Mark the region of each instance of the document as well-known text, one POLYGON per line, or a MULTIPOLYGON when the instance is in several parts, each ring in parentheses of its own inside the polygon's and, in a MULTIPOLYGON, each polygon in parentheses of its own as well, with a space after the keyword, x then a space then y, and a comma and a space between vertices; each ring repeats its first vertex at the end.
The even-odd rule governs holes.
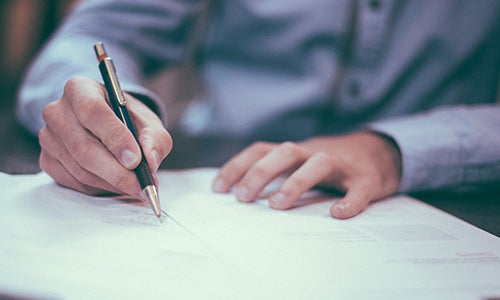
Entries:
MULTIPOLYGON (((158 175, 162 208, 170 214, 160 223, 146 203, 129 200, 89 196, 59 186, 46 174, 12 176, 0 173, 0 295, 49 299, 132 299, 470 299, 496 299, 500 297, 500 239, 446 213, 408 196, 399 195, 373 203, 359 216, 346 220, 337 220, 329 217, 329 208, 336 197, 316 191, 307 192, 295 208, 285 211, 272 210, 264 199, 248 204, 239 203, 232 194, 216 194, 211 191, 211 184, 217 169, 193 169, 176 171, 161 171, 158 175)), ((264 194, 272 191, 279 182, 269 185, 264 194)))

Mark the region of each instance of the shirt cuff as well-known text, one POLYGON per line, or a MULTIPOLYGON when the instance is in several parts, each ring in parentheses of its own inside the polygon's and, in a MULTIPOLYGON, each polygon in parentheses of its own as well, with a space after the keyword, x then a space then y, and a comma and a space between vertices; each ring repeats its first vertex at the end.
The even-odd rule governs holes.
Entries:
POLYGON ((372 123, 367 127, 371 130, 391 137, 397 144, 401 153, 402 171, 402 175, 398 191, 403 193, 419 191, 442 189, 457 187, 463 179, 462 159, 460 157, 460 143, 459 138, 453 130, 449 123, 444 120, 440 122, 431 122, 425 115, 419 115, 414 117, 404 118, 400 118, 372 123))

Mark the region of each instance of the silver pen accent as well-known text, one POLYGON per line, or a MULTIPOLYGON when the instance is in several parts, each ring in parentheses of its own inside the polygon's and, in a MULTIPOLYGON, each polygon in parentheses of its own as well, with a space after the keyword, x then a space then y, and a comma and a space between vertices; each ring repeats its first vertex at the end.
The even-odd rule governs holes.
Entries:
POLYGON ((112 60, 107 54, 102 41, 95 44, 94 49, 99 63, 99 67, 109 98, 113 110, 117 116, 127 127, 131 132, 136 140, 141 152, 141 161, 137 167, 134 170, 142 189, 143 195, 148 199, 155 214, 161 221, 161 210, 157 187, 156 186, 152 175, 146 160, 135 129, 126 106, 126 101, 116 73, 116 69, 112 60))

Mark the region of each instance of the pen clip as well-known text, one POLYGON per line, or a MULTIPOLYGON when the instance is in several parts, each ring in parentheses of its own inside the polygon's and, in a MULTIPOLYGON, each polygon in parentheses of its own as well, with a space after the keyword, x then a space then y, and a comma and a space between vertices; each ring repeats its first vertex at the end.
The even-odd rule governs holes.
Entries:
POLYGON ((122 91, 121 88, 120 84, 118 80, 115 67, 113 61, 108 57, 107 57, 103 59, 101 63, 103 63, 108 70, 109 79, 113 90, 113 93, 116 97, 116 99, 121 107, 126 105, 126 100, 122 91))
POLYGON ((101 70, 101 74, 103 74, 103 78, 104 80, 108 79, 109 81, 107 88, 111 88, 111 91, 108 90, 109 97, 114 97, 120 106, 126 106, 126 101, 123 93, 118 79, 116 69, 113 60, 107 55, 103 42, 99 42, 94 45, 94 50, 96 55, 99 62, 99 67, 101 70))

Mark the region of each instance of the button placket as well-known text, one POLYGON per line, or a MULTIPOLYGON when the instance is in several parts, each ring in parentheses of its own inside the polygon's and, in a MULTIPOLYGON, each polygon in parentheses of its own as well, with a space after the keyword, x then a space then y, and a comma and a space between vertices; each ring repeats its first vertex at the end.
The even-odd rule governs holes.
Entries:
POLYGON ((369 0, 369 6, 371 10, 375 11, 379 9, 382 4, 382 1, 380 0, 369 0))
POLYGON ((360 2, 355 39, 353 47, 353 54, 347 66, 346 73, 340 92, 340 105, 348 110, 363 106, 363 103, 371 99, 363 99, 364 89, 369 88, 370 82, 375 75, 376 66, 380 58, 387 38, 391 15, 394 6, 394 2, 378 0, 366 0, 360 2))

